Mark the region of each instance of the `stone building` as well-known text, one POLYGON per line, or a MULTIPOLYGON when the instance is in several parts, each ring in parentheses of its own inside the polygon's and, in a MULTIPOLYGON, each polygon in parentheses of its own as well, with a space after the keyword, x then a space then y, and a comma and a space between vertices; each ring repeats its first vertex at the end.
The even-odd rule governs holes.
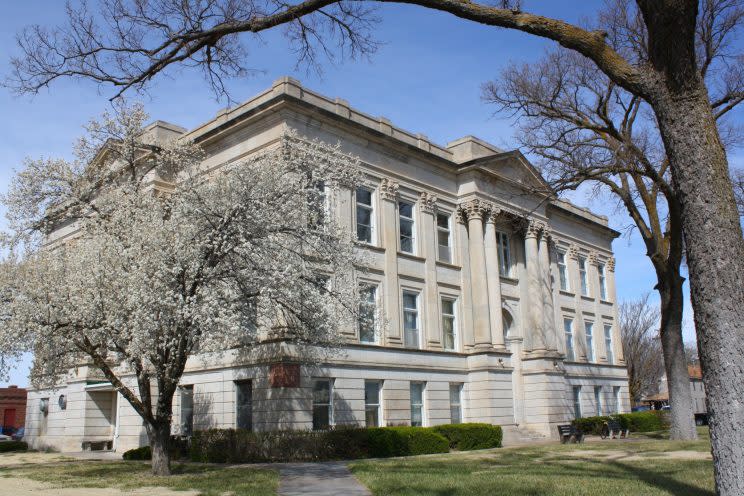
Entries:
MULTIPOLYGON (((326 98, 285 77, 261 94, 190 131, 160 121, 149 126, 148 132, 196 140, 207 150, 206 168, 215 168, 275 144, 287 128, 303 136, 341 145, 343 152, 361 158, 367 182, 355 191, 337 191, 337 212, 368 253, 371 265, 365 284, 367 298, 376 305, 388 324, 381 328, 350 328, 343 351, 321 365, 310 366, 287 362, 245 363, 229 353, 214 362, 191 360, 174 401, 174 433, 185 434, 204 427, 244 427, 258 430, 323 428, 327 425, 431 425, 453 422, 486 422, 504 426, 506 439, 552 436, 556 425, 574 417, 629 410, 627 376, 618 332, 612 240, 619 234, 608 226, 608 219, 550 196, 543 178, 519 151, 505 151, 470 135, 442 146, 394 126, 389 120, 364 114, 340 99, 326 98)), ((147 442, 142 423, 127 402, 87 367, 78 367, 59 390, 30 392, 26 435, 34 446, 51 445, 64 450, 79 450, 84 446, 125 450, 147 442)))

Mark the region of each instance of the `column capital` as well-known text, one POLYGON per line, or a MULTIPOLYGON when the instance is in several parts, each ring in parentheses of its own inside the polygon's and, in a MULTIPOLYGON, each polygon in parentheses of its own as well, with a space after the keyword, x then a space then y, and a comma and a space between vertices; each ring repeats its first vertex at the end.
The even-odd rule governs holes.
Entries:
POLYGON ((393 201, 396 201, 398 197, 399 183, 388 178, 382 178, 380 185, 380 195, 382 199, 393 201))
POLYGON ((605 266, 609 271, 614 272, 615 270, 615 259, 614 257, 610 257, 607 261, 605 265, 605 266))
POLYGON ((526 220, 525 233, 525 238, 537 238, 542 230, 545 224, 540 221, 536 219, 528 217, 526 220))
POLYGON ((591 251, 588 256, 588 260, 589 264, 594 265, 598 265, 598 256, 596 252, 595 251, 591 251))
POLYGON ((577 260, 579 256, 579 251, 577 245, 572 243, 573 244, 570 244, 567 251, 567 255, 570 259, 577 260))
POLYGON ((488 213, 486 217, 486 222, 493 224, 497 223, 500 218, 505 215, 506 212, 500 208, 496 206, 492 206, 488 213))
POLYGON ((476 199, 471 200, 460 204, 460 208, 464 211, 469 221, 470 220, 477 218, 482 220, 490 210, 490 204, 487 202, 476 198, 476 199))
POLYGON ((425 213, 434 214, 436 209, 436 203, 437 199, 436 195, 426 192, 421 192, 419 200, 421 211, 425 213))

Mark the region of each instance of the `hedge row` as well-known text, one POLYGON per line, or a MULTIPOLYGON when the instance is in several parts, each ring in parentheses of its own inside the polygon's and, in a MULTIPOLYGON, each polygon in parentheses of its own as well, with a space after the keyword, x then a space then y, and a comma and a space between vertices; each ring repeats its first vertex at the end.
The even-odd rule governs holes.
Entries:
POLYGON ((646 411, 623 414, 618 414, 610 416, 598 416, 576 419, 571 423, 586 434, 592 434, 599 435, 605 422, 612 420, 618 421, 624 429, 628 429, 632 432, 650 432, 668 429, 669 425, 668 417, 666 413, 661 411, 646 411))
POLYGON ((449 441, 449 448, 456 450, 463 451, 494 448, 501 447, 503 433, 501 427, 483 423, 468 423, 464 424, 448 424, 436 426, 431 429, 443 436, 449 441))
POLYGON ((17 451, 27 451, 28 447, 27 443, 22 441, 5 441, 0 443, 0 453, 6 452, 17 451))

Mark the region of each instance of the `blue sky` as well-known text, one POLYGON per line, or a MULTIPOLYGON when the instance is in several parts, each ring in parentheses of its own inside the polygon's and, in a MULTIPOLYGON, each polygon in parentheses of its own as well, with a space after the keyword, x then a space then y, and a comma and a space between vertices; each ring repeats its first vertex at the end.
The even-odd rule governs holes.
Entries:
MULTIPOLYGON (((297 78, 306 86, 323 94, 347 99, 352 106, 371 114, 384 116, 400 127, 426 135, 435 142, 443 144, 462 136, 472 134, 505 148, 513 148, 513 118, 493 114, 495 109, 480 100, 480 85, 497 76, 501 68, 511 61, 530 61, 538 58, 551 43, 525 34, 482 26, 412 6, 388 5, 378 12, 382 20, 377 38, 384 43, 372 59, 326 64, 321 76, 295 67, 295 61, 279 31, 265 34, 262 44, 250 48, 250 66, 259 71, 251 77, 230 82, 229 88, 234 99, 241 101, 270 86, 277 78, 287 75, 297 78)), ((112 87, 99 88, 84 82, 63 80, 34 97, 17 97, 0 87, 0 190, 4 191, 14 169, 20 166, 24 157, 55 156, 69 157, 73 140, 80 135, 84 122, 108 108, 112 87)), ((216 100, 199 72, 185 70, 157 80, 147 97, 142 97, 153 119, 162 119, 190 128, 212 117, 225 103, 216 100)), ((0 32, 0 75, 7 75, 9 58, 16 53, 14 34, 27 24, 55 25, 63 19, 64 3, 56 0, 24 0, 3 5, 3 28, 0 32)), ((652 289, 656 281, 638 236, 632 235, 615 240, 617 290, 620 299, 633 298, 652 289)), ((526 0, 524 9, 574 22, 595 13, 601 2, 586 0, 548 1, 526 0)), ((608 201, 589 201, 587 196, 579 195, 571 199, 610 217, 612 226, 620 230, 629 225, 629 219, 608 201)), ((10 384, 26 385, 27 360, 12 373, 10 384)), ((688 325, 686 337, 693 340, 692 326, 688 325)), ((741 154, 734 161, 743 162, 741 154)))

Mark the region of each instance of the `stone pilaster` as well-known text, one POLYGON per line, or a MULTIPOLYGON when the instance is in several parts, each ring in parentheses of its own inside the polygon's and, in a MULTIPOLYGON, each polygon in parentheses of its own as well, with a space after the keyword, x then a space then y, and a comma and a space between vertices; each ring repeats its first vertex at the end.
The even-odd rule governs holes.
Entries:
POLYGON ((385 311, 388 323, 386 327, 385 344, 389 346, 402 346, 402 321, 400 309, 400 290, 398 282, 398 263, 397 259, 398 241, 396 222, 397 218, 398 183, 387 178, 383 178, 379 187, 380 207, 380 243, 385 249, 385 286, 384 291, 385 311))
POLYGON ((468 223, 471 283, 472 287, 473 321, 475 344, 475 349, 488 349, 492 348, 491 339, 488 286, 486 275, 486 259, 485 254, 483 221, 488 209, 488 205, 478 199, 467 202, 464 206, 467 215, 468 223))
POLYGON ((505 349, 501 308, 501 288, 498 257, 498 251, 495 225, 502 212, 494 206, 488 214, 486 219, 485 238, 484 243, 489 306, 490 312, 490 325, 492 341, 493 346, 498 349, 505 349))
POLYGON ((529 310, 529 316, 528 329, 525 330, 528 338, 527 343, 527 347, 529 351, 543 351, 546 349, 545 338, 543 330, 543 301, 541 289, 540 264, 538 245, 538 238, 540 230, 540 225, 535 219, 529 219, 525 234, 525 260, 527 267, 529 302, 527 302, 529 310))
POLYGON ((545 337, 545 345, 548 350, 557 351, 558 339, 556 330, 552 283, 550 263, 550 240, 551 234, 550 230, 547 226, 543 226, 539 244, 539 251, 540 267, 543 320, 543 333, 545 337))
POLYGON ((624 355, 621 343, 621 339, 619 325, 619 310, 617 298, 615 271, 615 257, 610 257, 606 263, 606 280, 608 295, 608 299, 613 303, 613 341, 614 355, 616 358, 616 364, 621 365, 625 365, 624 355))
POLYGON ((455 248, 461 268, 462 314, 460 320, 459 330, 461 330, 462 336, 461 340, 464 351, 470 350, 474 347, 472 292, 470 261, 468 232, 466 214, 462 208, 457 208, 455 218, 455 231, 457 238, 457 242, 455 248))
POLYGON ((439 313, 439 302, 436 261, 437 255, 437 245, 435 219, 436 203, 436 196, 423 191, 419 199, 419 210, 421 214, 421 254, 425 259, 426 283, 425 295, 426 301, 425 335, 426 341, 425 347, 432 349, 442 349, 441 327, 439 313))

